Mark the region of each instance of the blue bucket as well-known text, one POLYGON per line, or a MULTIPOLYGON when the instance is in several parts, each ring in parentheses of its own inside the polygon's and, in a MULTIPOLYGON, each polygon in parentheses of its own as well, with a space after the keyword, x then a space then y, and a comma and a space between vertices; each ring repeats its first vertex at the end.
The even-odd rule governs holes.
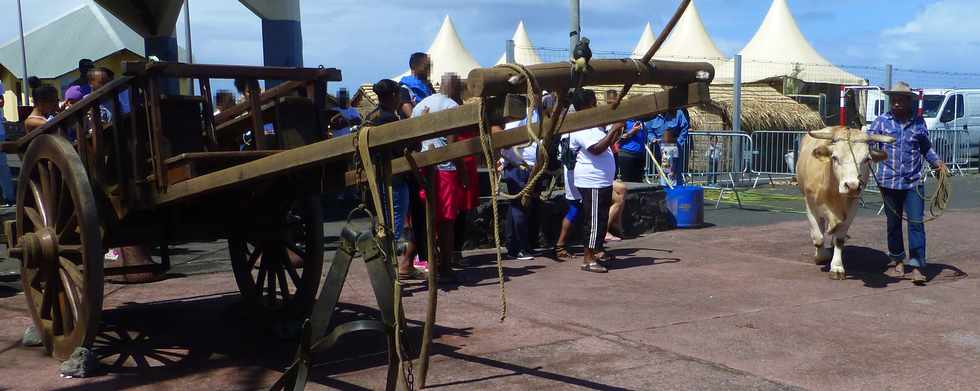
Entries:
POLYGON ((667 207, 673 216, 676 222, 676 227, 681 228, 696 228, 704 225, 703 209, 704 199, 704 192, 702 187, 698 186, 677 186, 672 189, 666 188, 666 201, 667 207))

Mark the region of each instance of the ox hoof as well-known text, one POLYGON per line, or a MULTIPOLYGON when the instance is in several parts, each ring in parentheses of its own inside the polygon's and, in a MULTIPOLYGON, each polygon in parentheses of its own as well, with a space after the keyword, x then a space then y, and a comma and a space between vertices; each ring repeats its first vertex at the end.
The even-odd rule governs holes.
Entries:
POLYGON ((828 263, 832 260, 833 254, 833 249, 823 248, 824 247, 819 247, 815 249, 813 261, 815 265, 824 265, 828 263))
POLYGON ((830 279, 835 280, 845 280, 846 276, 844 271, 830 271, 829 274, 830 279))

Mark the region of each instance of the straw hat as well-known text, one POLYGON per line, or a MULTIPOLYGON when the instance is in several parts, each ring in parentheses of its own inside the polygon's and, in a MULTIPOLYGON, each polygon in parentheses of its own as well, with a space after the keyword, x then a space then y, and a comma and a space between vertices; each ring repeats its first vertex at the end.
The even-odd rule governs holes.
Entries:
POLYGON ((909 84, 903 81, 899 81, 892 89, 884 91, 885 94, 892 95, 902 95, 915 96, 916 94, 911 88, 909 84))

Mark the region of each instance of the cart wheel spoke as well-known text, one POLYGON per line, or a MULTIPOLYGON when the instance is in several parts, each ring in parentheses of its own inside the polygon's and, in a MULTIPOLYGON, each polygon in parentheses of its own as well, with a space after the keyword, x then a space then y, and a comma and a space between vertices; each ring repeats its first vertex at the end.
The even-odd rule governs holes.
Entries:
POLYGON ((41 223, 35 226, 38 227, 42 227, 47 226, 49 221, 46 212, 44 208, 44 204, 43 197, 37 184, 34 180, 28 182, 32 195, 34 201, 35 209, 34 209, 38 216, 41 223))
POLYGON ((21 272, 27 307, 49 354, 64 361, 79 346, 91 347, 97 335, 102 302, 102 240, 97 202, 85 168, 74 147, 62 137, 51 135, 40 135, 32 140, 23 156, 17 199, 16 222, 18 241, 31 234, 32 239, 21 241, 30 247, 31 262, 21 262, 21 272))
POLYGON ((266 277, 267 281, 267 295, 266 299, 269 306, 272 307, 275 305, 276 294, 275 279, 274 271, 269 271, 271 272, 264 273, 266 277))
POLYGON ((71 215, 65 223, 65 224, 58 229, 57 233, 59 240, 66 237, 65 235, 70 233, 75 234, 78 227, 77 220, 77 213, 72 213, 71 215))
POLYGON ((294 286, 298 287, 302 285, 302 280, 296 269, 291 262, 286 261, 285 264, 285 268, 288 273, 291 280, 294 286))
POLYGON ((301 258, 306 259, 307 257, 306 251, 294 243, 287 243, 287 248, 301 258))
POLYGON ((246 270, 251 270, 255 268, 257 262, 260 258, 262 254, 262 253, 257 246, 251 254, 247 263, 247 267, 246 270))
POLYGON ((289 293, 289 287, 286 280, 286 274, 282 267, 276 273, 281 290, 283 304, 286 304, 289 300, 290 291, 289 293))
MULTIPOLYGON (((268 221, 275 221, 278 214, 281 226, 272 228, 284 233, 280 239, 269 239, 255 245, 255 251, 251 253, 247 226, 233 235, 228 242, 236 279, 245 298, 258 309, 277 315, 300 316, 307 314, 315 296, 321 275, 323 259, 322 214, 317 197, 305 197, 301 199, 288 201, 287 207, 266 210, 266 214, 257 219, 255 225, 263 225, 262 229, 253 230, 268 231, 268 221), (297 257, 302 259, 302 269, 295 263, 297 257)), ((271 199, 263 205, 284 205, 283 199, 271 199)))
POLYGON ((23 208, 25 213, 33 226, 37 228, 45 227, 44 221, 42 215, 38 211, 38 210, 32 207, 24 206, 23 208))

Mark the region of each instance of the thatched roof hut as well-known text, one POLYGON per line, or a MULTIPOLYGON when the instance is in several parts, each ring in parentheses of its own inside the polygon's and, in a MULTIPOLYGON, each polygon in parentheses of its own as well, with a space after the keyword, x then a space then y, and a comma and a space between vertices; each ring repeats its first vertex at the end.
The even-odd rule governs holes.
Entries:
MULTIPOLYGON (((821 116, 807 106, 797 102, 766 84, 742 85, 742 130, 748 132, 759 130, 816 130, 825 126, 821 116)), ((692 130, 731 130, 734 111, 733 102, 733 87, 729 85, 710 85, 711 101, 689 109, 692 130)), ((632 87, 627 97, 663 92, 664 87, 653 85, 637 85, 632 87)), ((620 91, 622 87, 617 85, 591 87, 596 90, 599 103, 604 103, 604 91, 611 90, 620 91)))

